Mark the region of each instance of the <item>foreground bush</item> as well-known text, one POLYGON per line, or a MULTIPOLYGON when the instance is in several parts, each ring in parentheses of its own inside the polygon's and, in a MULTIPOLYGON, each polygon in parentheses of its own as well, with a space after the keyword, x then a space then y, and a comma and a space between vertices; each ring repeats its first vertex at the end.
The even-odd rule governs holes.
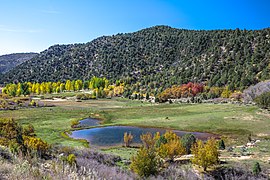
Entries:
POLYGON ((2 145, 8 147, 14 154, 20 153, 23 155, 33 155, 34 153, 40 157, 44 156, 47 152, 49 148, 49 145, 45 142, 39 138, 35 137, 34 127, 31 125, 29 125, 23 128, 22 126, 13 119, 0 119, 0 145, 2 145))
POLYGON ((157 151, 159 156, 164 159, 174 160, 172 159, 176 156, 180 156, 186 154, 186 150, 179 138, 176 134, 171 131, 168 131, 160 138, 164 140, 159 141, 161 142, 161 143, 159 147, 157 147, 157 151), (164 138, 162 138, 163 137, 164 135, 164 138))
POLYGON ((49 148, 49 144, 44 141, 40 138, 25 136, 23 138, 24 142, 24 146, 27 148, 27 152, 31 154, 33 153, 37 153, 39 156, 40 157, 44 156, 48 150, 49 148))
POLYGON ((158 161, 156 153, 153 149, 149 149, 142 147, 138 152, 136 156, 132 157, 131 161, 131 165, 130 168, 137 174, 142 177, 148 177, 151 175, 156 175, 158 172, 158 161))
POLYGON ((193 134, 189 133, 185 134, 185 135, 181 137, 181 141, 186 150, 186 153, 189 154, 191 153, 191 148, 194 144, 195 142, 196 144, 196 138, 193 134))
POLYGON ((210 138, 205 144, 200 140, 199 139, 195 145, 191 148, 191 151, 194 156, 195 157, 191 159, 192 163, 197 164, 195 165, 202 166, 204 170, 205 172, 209 166, 213 165, 218 163, 218 158, 219 154, 218 152, 217 143, 215 139, 214 138, 210 138))
POLYGON ((139 151, 136 156, 132 157, 132 160, 130 168, 141 177, 147 177, 151 175, 155 175, 157 174, 157 170, 162 166, 160 159, 161 158, 165 160, 164 163, 167 159, 168 160, 172 161, 176 156, 182 155, 186 153, 186 149, 185 148, 182 144, 179 137, 175 133, 171 131, 167 131, 164 135, 160 136, 159 132, 154 135, 150 134, 152 133, 147 133, 140 136, 143 143, 143 146, 139 151))
POLYGON ((255 101, 259 107, 264 108, 270 108, 270 92, 266 92, 258 96, 255 100, 255 101))
POLYGON ((253 167, 253 172, 256 176, 257 175, 261 172, 261 168, 259 163, 257 162, 256 162, 253 167))

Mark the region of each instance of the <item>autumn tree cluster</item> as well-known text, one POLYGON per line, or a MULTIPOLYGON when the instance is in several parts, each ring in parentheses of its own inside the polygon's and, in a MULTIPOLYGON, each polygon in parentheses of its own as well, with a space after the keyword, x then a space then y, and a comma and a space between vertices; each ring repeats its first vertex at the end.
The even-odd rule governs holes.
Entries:
POLYGON ((143 145, 138 152, 136 156, 132 157, 131 169, 135 172, 141 176, 146 176, 155 175, 158 171, 158 169, 162 167, 164 161, 160 160, 162 159, 166 161, 172 161, 175 157, 183 155, 187 153, 186 148, 183 144, 180 137, 175 134, 175 133, 171 131, 167 131, 166 133, 162 135, 158 132, 155 134, 147 133, 140 136, 143 145))
POLYGON ((168 100, 169 99, 176 99, 189 97, 193 97, 200 93, 202 93, 204 89, 204 85, 202 84, 189 82, 188 84, 184 84, 179 86, 173 86, 170 88, 165 89, 159 96, 160 101, 163 102, 168 100))
POLYGON ((197 165, 201 166, 206 170, 210 166, 218 163, 218 152, 217 141, 212 138, 208 140, 204 144, 201 140, 197 140, 193 134, 187 134, 181 137, 181 138, 171 131, 167 131, 165 134, 161 135, 158 132, 155 134, 148 133, 141 135, 141 140, 143 145, 135 156, 132 157, 130 167, 134 172, 143 177, 147 177, 151 175, 156 175, 158 171, 163 167, 165 162, 169 162, 173 160, 177 157, 187 154, 193 154, 192 162, 197 165))
POLYGON ((43 157, 47 152, 49 150, 49 146, 46 142, 41 139, 36 137, 35 133, 34 128, 31 124, 25 127, 23 127, 17 122, 13 119, 0 119, 0 145, 2 145, 10 148, 11 151, 16 154, 28 155, 30 156, 34 155, 38 155, 39 157, 43 157))
POLYGON ((170 99, 191 98, 191 99, 195 97, 196 96, 199 98, 206 100, 206 99, 223 98, 230 98, 238 101, 242 99, 242 93, 238 90, 232 90, 227 86, 222 87, 212 86, 214 87, 205 86, 202 84, 189 82, 188 84, 185 84, 177 86, 173 86, 169 88, 166 89, 160 93, 158 97, 160 102, 164 102, 169 100, 170 99))
POLYGON ((93 92, 93 96, 96 97, 105 97, 109 96, 109 97, 122 95, 124 91, 124 83, 117 83, 120 81, 116 81, 114 85, 109 83, 109 80, 105 78, 92 77, 89 81, 75 80, 68 80, 65 82, 47 82, 37 83, 39 82, 34 83, 30 82, 20 83, 11 83, 6 85, 3 89, 3 93, 14 97, 23 95, 25 96, 31 94, 44 94, 59 93, 67 91, 79 91, 83 89, 86 90, 92 90, 93 92))

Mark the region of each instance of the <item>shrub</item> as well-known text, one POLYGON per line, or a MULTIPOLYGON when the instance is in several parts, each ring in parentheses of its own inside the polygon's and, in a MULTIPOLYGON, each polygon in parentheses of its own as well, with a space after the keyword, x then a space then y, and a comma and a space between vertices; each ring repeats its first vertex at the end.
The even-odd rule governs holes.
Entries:
POLYGON ((270 106, 270 92, 266 92, 260 95, 256 98, 255 97, 255 101, 259 107, 264 108, 269 108, 270 106))
POLYGON ((10 161, 12 160, 12 155, 8 149, 4 147, 1 147, 0 145, 0 161, 2 157, 4 159, 10 161))
POLYGON ((71 127, 74 128, 80 123, 76 120, 72 120, 71 123, 71 127))
POLYGON ((35 136, 35 132, 33 131, 35 131, 33 126, 34 125, 31 124, 27 125, 27 126, 23 128, 23 134, 26 136, 35 136))
POLYGON ((131 158, 131 164, 130 166, 131 170, 138 174, 139 176, 144 177, 148 177, 151 175, 156 175, 158 172, 158 160, 155 151, 152 150, 154 149, 141 148, 136 155, 131 158))
POLYGON ((167 142, 167 140, 164 136, 163 134, 161 137, 160 135, 160 138, 156 141, 155 145, 158 149, 161 145, 162 144, 168 143, 167 142))
POLYGON ((94 94, 92 95, 93 94, 83 93, 85 94, 80 94, 76 95, 76 99, 79 100, 85 100, 96 99, 96 98, 94 94))
POLYGON ((13 119, 0 119, 0 130, 1 144, 5 146, 7 146, 11 140, 15 140, 17 143, 22 144, 23 140, 22 139, 22 135, 23 129, 21 125, 14 121, 16 120, 13 119))
POLYGON ((189 154, 191 153, 191 147, 192 147, 195 142, 196 144, 196 138, 193 134, 189 133, 185 134, 184 136, 182 136, 181 140, 182 144, 185 148, 186 149, 186 153, 189 154))
POLYGON ((126 131, 124 134, 124 141, 125 147, 129 147, 133 139, 133 136, 130 132, 129 135, 126 131))
POLYGON ((218 143, 218 146, 220 150, 224 150, 225 148, 225 144, 222 138, 218 143))
POLYGON ((206 171, 209 166, 213 165, 218 163, 218 150, 216 140, 213 138, 209 138, 205 144, 200 140, 197 141, 197 142, 191 149, 192 154, 194 154, 194 157, 190 160, 195 164, 201 166, 205 169, 203 170, 206 171))
POLYGON ((182 144, 180 140, 176 140, 176 139, 174 140, 170 140, 166 143, 165 144, 161 144, 159 148, 158 149, 158 153, 160 157, 165 158, 169 158, 169 160, 173 160, 174 157, 178 155, 182 155, 186 153, 186 151, 182 144))
POLYGON ((35 152, 41 157, 45 155, 49 148, 49 145, 44 141, 39 138, 32 137, 26 136, 23 137, 25 147, 26 147, 29 153, 35 152))
POLYGON ((261 168, 259 163, 257 162, 256 162, 253 167, 253 172, 256 176, 257 175, 261 172, 261 168))
POLYGON ((154 148, 157 141, 160 137, 160 135, 158 131, 154 136, 150 133, 148 131, 146 134, 142 134, 140 137, 140 138, 143 143, 144 148, 148 148, 146 149, 152 148, 152 149, 154 148))
POLYGON ((8 146, 10 150, 13 154, 18 154, 21 148, 21 145, 18 143, 13 139, 9 141, 8 146))
POLYGON ((76 156, 73 154, 69 154, 67 157, 67 163, 71 166, 77 165, 76 164, 76 156))
POLYGON ((28 104, 31 106, 37 106, 37 103, 33 100, 28 104))

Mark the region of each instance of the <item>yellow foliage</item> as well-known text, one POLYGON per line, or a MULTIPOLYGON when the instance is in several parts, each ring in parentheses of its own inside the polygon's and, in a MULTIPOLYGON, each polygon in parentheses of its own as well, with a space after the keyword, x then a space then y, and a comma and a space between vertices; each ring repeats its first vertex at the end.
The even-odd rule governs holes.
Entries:
POLYGON ((41 154, 46 152, 49 148, 49 145, 45 142, 39 138, 32 137, 28 136, 23 136, 24 144, 27 148, 28 150, 32 151, 36 151, 41 154))
POLYGON ((210 138, 205 144, 200 140, 198 140, 196 144, 191 148, 191 151, 194 156, 195 157, 191 159, 192 163, 203 167, 206 172, 207 168, 208 167, 218 163, 218 158, 219 154, 218 151, 217 142, 214 138, 210 138))
POLYGON ((153 151, 153 149, 141 148, 136 155, 131 158, 131 163, 130 167, 132 171, 133 171, 137 174, 142 177, 148 177, 148 176, 157 174, 158 170, 158 158, 157 160, 156 152, 153 151))
POLYGON ((73 154, 69 154, 67 157, 67 161, 70 166, 72 166, 76 165, 76 156, 73 154))
POLYGON ((157 151, 160 156, 160 157, 165 158, 173 159, 175 155, 176 156, 182 155, 186 153, 185 147, 182 144, 179 137, 175 133, 171 131, 167 131, 163 136, 165 137, 166 141, 166 143, 161 143, 161 144, 157 151))
POLYGON ((133 138, 133 136, 130 132, 129 135, 126 131, 124 134, 124 142, 126 147, 129 147, 131 142, 132 142, 133 138))
POLYGON ((179 136, 177 136, 174 132, 170 131, 166 131, 166 134, 165 132, 164 137, 168 140, 166 141, 180 140, 179 136))
POLYGON ((115 96, 122 95, 124 91, 124 86, 121 85, 119 86, 114 87, 113 92, 114 90, 114 94, 115 96))
POLYGON ((146 134, 142 134, 140 137, 140 138, 143 143, 144 148, 150 149, 148 148, 154 148, 155 145, 157 140, 160 138, 160 133, 158 132, 153 136, 151 133, 147 132, 146 134))
POLYGON ((221 95, 222 98, 229 98, 230 97, 232 93, 228 88, 228 86, 226 86, 222 92, 221 95))
POLYGON ((185 154, 186 152, 186 151, 180 140, 171 140, 164 144, 161 144, 158 150, 158 154, 161 156, 159 157, 172 159, 176 156, 180 156, 185 154))

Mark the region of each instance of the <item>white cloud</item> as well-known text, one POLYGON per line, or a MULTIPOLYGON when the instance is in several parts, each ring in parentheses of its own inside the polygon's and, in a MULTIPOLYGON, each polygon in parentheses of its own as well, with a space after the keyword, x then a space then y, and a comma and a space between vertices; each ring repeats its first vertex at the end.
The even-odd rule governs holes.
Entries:
POLYGON ((26 29, 16 28, 12 28, 2 25, 0 25, 0 31, 4 32, 8 32, 21 33, 38 33, 42 31, 43 30, 35 29, 26 29))

